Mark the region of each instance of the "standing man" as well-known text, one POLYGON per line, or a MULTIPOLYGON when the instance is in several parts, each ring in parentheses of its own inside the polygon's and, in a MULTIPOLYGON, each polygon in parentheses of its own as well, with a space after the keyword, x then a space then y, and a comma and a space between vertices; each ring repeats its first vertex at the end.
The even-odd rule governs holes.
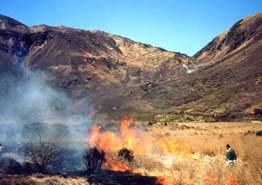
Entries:
POLYGON ((234 165, 236 163, 237 157, 235 152, 228 143, 226 146, 227 149, 226 154, 226 164, 229 165, 234 165))

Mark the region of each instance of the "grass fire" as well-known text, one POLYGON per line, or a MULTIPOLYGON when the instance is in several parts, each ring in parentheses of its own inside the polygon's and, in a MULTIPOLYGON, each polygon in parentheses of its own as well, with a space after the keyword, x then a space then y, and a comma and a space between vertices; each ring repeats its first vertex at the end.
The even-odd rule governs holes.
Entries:
MULTIPOLYGON (((241 160, 239 160, 237 165, 228 167, 225 163, 225 158, 221 152, 221 148, 217 151, 213 150, 215 147, 222 147, 223 145, 221 141, 221 146, 218 145, 218 141, 214 142, 215 138, 209 137, 205 138, 201 144, 203 146, 194 146, 194 137, 189 140, 185 136, 179 137, 168 137, 165 135, 153 136, 155 127, 152 128, 151 132, 147 132, 142 129, 132 125, 133 119, 127 119, 122 121, 120 126, 119 131, 115 130, 114 131, 102 130, 101 126, 97 124, 91 128, 91 133, 87 140, 90 146, 95 147, 99 150, 105 152, 105 161, 103 165, 103 168, 115 171, 130 172, 137 174, 148 176, 153 176, 157 177, 156 184, 166 185, 171 184, 195 184, 218 185, 222 184, 235 185, 242 184, 241 173, 248 175, 245 171, 249 164, 241 160), (209 151, 204 151, 207 147, 210 147, 209 151)), ((223 140, 221 137, 217 140, 223 140)), ((191 128, 185 125, 183 126, 191 128)))
MULTIPOLYGON (((260 153, 261 143, 259 133, 260 123, 185 123, 158 123, 147 125, 148 123, 135 121, 132 119, 125 119, 119 125, 95 124, 86 132, 86 137, 81 139, 86 143, 85 150, 77 151, 68 144, 68 138, 64 135, 60 133, 60 137, 47 139, 46 137, 37 136, 28 140, 19 150, 14 150, 8 146, 3 144, 1 153, 0 168, 1 184, 11 184, 16 182, 15 180, 9 181, 15 177, 25 184, 43 184, 55 181, 62 183, 67 181, 73 184, 87 184, 91 183, 96 184, 102 183, 109 184, 135 184, 168 185, 239 185, 243 184, 258 185, 262 182, 261 163, 261 157, 260 153), (225 143, 230 143, 238 155, 237 163, 232 166, 228 166, 225 161, 225 143)), ((34 130, 41 129, 43 131, 42 125, 34 124, 34 130)), ((77 144, 80 138, 74 138, 77 144)))
POLYGON ((110 2, 105 0, 65 1, 26 1, 13 0, 1 2, 0 23, 0 185, 262 185, 262 28, 262 12, 255 12, 262 8, 261 0, 239 1, 223 3, 212 1, 192 1, 186 4, 176 1, 131 0, 110 2), (207 45, 200 49, 202 45, 227 26, 226 30, 209 41, 207 45), (9 14, 26 22, 22 23, 8 16, 9 14), (117 34, 125 33, 129 38, 117 34), (190 52, 183 54, 183 48, 190 52), (227 10, 225 15, 222 10, 227 10))

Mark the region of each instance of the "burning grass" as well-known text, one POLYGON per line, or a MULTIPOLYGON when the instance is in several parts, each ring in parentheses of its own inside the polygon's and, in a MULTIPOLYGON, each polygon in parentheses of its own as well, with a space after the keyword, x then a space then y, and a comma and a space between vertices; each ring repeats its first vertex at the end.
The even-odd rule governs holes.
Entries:
MULTIPOLYGON (((138 174, 157 177, 157 183, 162 185, 167 184, 187 184, 222 185, 260 184, 262 177, 260 166, 262 161, 260 156, 261 148, 261 138, 254 136, 245 136, 241 130, 239 133, 223 133, 215 132, 226 125, 214 125, 205 127, 205 124, 197 127, 199 129, 194 129, 194 126, 187 126, 194 132, 187 135, 188 130, 184 129, 179 135, 176 130, 172 131, 169 127, 167 136, 166 132, 160 133, 166 128, 160 127, 158 132, 152 128, 149 132, 145 132, 130 124, 134 121, 130 119, 122 121, 119 132, 107 131, 101 131, 100 125, 95 125, 91 130, 91 134, 88 140, 89 144, 105 151, 106 162, 104 168, 116 171, 127 171, 138 174), (239 158, 237 165, 229 167, 225 165, 225 144, 230 142, 238 154, 239 158), (119 151, 124 151, 133 156, 131 160, 123 160, 123 155, 119 156, 119 151), (204 133, 200 134, 196 134, 196 130, 204 133), (180 135, 182 132, 185 135, 180 135)), ((231 128, 226 131, 234 132, 235 125, 227 126, 231 128)), ((242 126, 238 124, 238 129, 242 126)))
POLYGON ((262 137, 256 136, 256 131, 261 130, 261 123, 192 123, 156 124, 146 128, 142 127, 141 124, 134 123, 132 119, 122 121, 119 129, 113 128, 102 129, 100 125, 95 125, 91 128, 89 136, 86 140, 91 147, 85 152, 83 158, 87 168, 90 173, 85 177, 79 177, 67 178, 60 176, 55 176, 41 175, 44 177, 38 178, 35 173, 31 176, 15 175, 4 176, 0 180, 0 184, 15 184, 14 178, 19 177, 21 182, 31 184, 67 184, 72 181, 76 184, 148 184, 171 185, 262 185, 262 173, 261 169, 262 163, 261 151, 262 145, 261 141, 262 137), (225 166, 225 144, 230 143, 238 155, 237 165, 232 166, 225 166))

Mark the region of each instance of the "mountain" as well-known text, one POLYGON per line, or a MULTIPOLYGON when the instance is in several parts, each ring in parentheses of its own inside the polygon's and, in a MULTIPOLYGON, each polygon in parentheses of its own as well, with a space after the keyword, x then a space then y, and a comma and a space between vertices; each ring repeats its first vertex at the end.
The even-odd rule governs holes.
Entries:
MULTIPOLYGON (((146 110, 145 103, 140 97, 160 82, 175 78, 186 73, 186 69, 182 65, 187 65, 193 62, 192 58, 180 53, 167 51, 163 49, 144 44, 119 36, 96 30, 92 30, 88 31, 60 26, 54 27, 43 25, 28 27, 19 22, 5 16, 0 16, 0 53, 2 73, 6 71, 16 74, 17 65, 22 62, 29 68, 33 70, 43 70, 50 74, 50 84, 51 84, 64 91, 74 100, 75 104, 79 109, 84 108, 89 104, 96 106, 103 107, 101 111, 107 113, 116 109, 121 109, 121 112, 129 112, 133 109, 141 109, 146 110)), ((153 110, 154 108, 148 105, 148 109, 153 110)))
POLYGON ((240 20, 229 29, 215 38, 206 46, 194 55, 195 60, 203 62, 203 67, 196 76, 208 89, 208 95, 203 97, 189 106, 195 110, 199 108, 201 112, 213 115, 217 120, 248 119, 261 119, 262 107, 262 94, 261 96, 262 85, 262 12, 261 12, 240 20), (203 108, 207 108, 207 110, 203 112, 203 108))
POLYGON ((87 31, 60 26, 55 27, 44 25, 29 27, 8 17, 0 15, 0 74, 8 73, 17 76, 19 72, 18 67, 22 62, 27 67, 33 70, 43 70, 49 74, 49 84, 65 92, 73 101, 76 110, 86 109, 90 105, 99 108, 99 117, 118 119, 125 115, 130 115, 138 119, 167 122, 172 121, 213 121, 236 120, 253 120, 262 119, 262 98, 261 94, 262 80, 261 52, 262 46, 262 12, 239 21, 227 31, 217 37, 192 57, 180 53, 168 51, 119 36, 96 30, 87 31))
POLYGON ((26 54, 28 48, 24 47, 22 47, 20 42, 17 41, 20 40, 24 40, 25 35, 26 35, 30 32, 30 28, 29 28, 23 24, 11 18, 1 15, 0 16, 0 67, 0 73, 11 71, 12 72, 16 71, 17 66, 15 66, 15 62, 17 61, 17 57, 19 57, 26 54))
POLYGON ((236 23, 228 30, 216 37, 202 49, 193 56, 193 60, 196 61, 199 67, 198 70, 179 79, 180 81, 175 81, 169 84, 164 85, 169 87, 172 86, 175 88, 169 90, 168 93, 174 92, 175 96, 182 94, 181 99, 185 101, 189 98, 189 102, 179 102, 177 106, 171 108, 167 114, 159 115, 159 120, 171 120, 192 121, 196 120, 201 121, 217 121, 262 120, 262 94, 260 93, 262 89, 262 12, 258 13, 242 19, 236 23))
POLYGON ((194 55, 195 58, 202 61, 217 61, 222 58, 228 55, 231 56, 246 49, 247 48, 252 45, 256 45, 259 40, 261 40, 262 24, 262 12, 260 12, 260 13, 252 15, 244 19, 239 20, 238 22, 233 25, 233 27, 216 37, 206 46, 194 55))

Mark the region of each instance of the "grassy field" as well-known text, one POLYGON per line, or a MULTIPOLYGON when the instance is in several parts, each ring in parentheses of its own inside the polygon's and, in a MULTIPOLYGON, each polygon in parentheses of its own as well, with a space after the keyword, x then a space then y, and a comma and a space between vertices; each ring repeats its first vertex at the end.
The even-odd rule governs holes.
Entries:
MULTIPOLYGON (((138 172, 143 171, 143 175, 154 176, 159 176, 157 183, 160 185, 234 185, 262 185, 262 136, 256 136, 257 131, 262 130, 262 122, 244 123, 237 122, 205 123, 191 123, 158 123, 151 125, 146 124, 142 127, 146 134, 155 138, 176 139, 181 144, 187 147, 187 153, 183 152, 176 157, 171 159, 167 156, 149 155, 135 155, 135 160, 131 163, 126 165, 138 172), (226 166, 225 161, 226 144, 230 144, 237 154, 238 158, 236 165, 232 166, 226 166)), ((72 176, 68 177, 58 176, 51 176, 38 174, 28 175, 6 175, 0 174, 0 184, 8 184, 12 185, 19 184, 51 185, 70 184, 90 184, 89 178, 82 176, 72 176)), ((120 184, 113 176, 109 183, 104 176, 103 182, 92 182, 91 184, 120 184)), ((137 127, 141 127, 141 123, 136 123, 137 127)), ((129 184, 140 184, 134 181, 129 184)), ((145 146, 147 145, 146 140, 145 141, 145 146)), ((115 156, 117 161, 117 154, 115 156)))
POLYGON ((179 141, 190 145, 193 154, 192 157, 182 161, 178 160, 174 162, 170 170, 173 175, 173 180, 178 184, 197 184, 220 185, 226 184, 235 185, 258 185, 262 184, 262 154, 261 156, 262 148, 262 136, 256 136, 256 132, 262 129, 262 123, 257 122, 249 123, 230 122, 226 123, 177 123, 165 125, 157 124, 147 129, 155 137, 160 137, 175 138, 179 141), (225 165, 225 160, 226 144, 230 144, 237 154, 238 158, 236 166, 229 167, 225 165))

